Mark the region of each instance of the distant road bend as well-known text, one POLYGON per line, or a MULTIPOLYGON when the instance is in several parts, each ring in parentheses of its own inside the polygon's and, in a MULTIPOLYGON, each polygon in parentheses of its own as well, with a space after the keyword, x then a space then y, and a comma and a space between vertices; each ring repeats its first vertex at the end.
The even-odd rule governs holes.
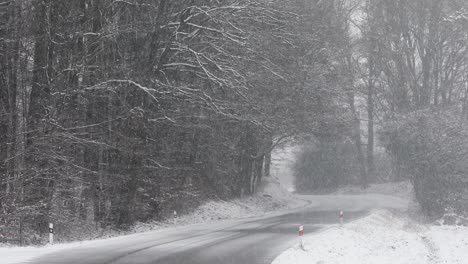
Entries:
POLYGON ((275 257, 285 250, 298 242, 298 228, 300 224, 304 225, 306 235, 318 231, 326 225, 337 224, 339 220, 338 215, 339 210, 345 210, 345 222, 353 220, 363 216, 373 209, 384 208, 403 209, 407 207, 407 202, 395 197, 380 195, 335 195, 329 196, 322 195, 318 196, 302 196, 313 202, 315 206, 263 217, 224 221, 214 223, 193 225, 172 229, 144 233, 98 241, 89 246, 82 246, 49 254, 33 260, 27 263, 42 264, 168 264, 261 264, 271 263, 275 257))

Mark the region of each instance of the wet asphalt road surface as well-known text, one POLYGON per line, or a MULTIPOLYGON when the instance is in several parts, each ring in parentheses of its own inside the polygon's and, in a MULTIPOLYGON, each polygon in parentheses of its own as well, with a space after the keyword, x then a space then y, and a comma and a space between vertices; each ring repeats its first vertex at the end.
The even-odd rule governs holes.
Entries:
MULTIPOLYGON (((262 217, 223 221, 172 228, 97 241, 87 242, 79 246, 44 255, 26 263, 39 264, 206 264, 263 264, 270 263, 283 251, 298 244, 298 227, 304 224, 304 231, 306 236, 332 225, 339 224, 339 211, 344 208, 345 214, 345 223, 365 216, 370 210, 383 208, 399 210, 407 206, 407 201, 394 197, 382 195, 342 195, 324 196, 304 196, 311 204, 308 208, 304 208, 262 217)), ((321 241, 312 241, 317 243, 321 241)))
MULTIPOLYGON (((140 264, 232 264, 259 264, 270 263, 283 251, 299 242, 298 235, 298 226, 303 224, 306 235, 316 232, 326 225, 338 223, 338 214, 337 210, 327 211, 317 211, 313 209, 308 209, 303 212, 296 212, 283 215, 257 219, 251 219, 236 221, 230 221, 219 224, 196 225, 192 228, 175 229, 168 232, 153 232, 115 239, 106 243, 66 250, 46 255, 28 263, 55 264, 140 264)), ((365 215, 365 210, 347 214, 347 220, 352 220, 365 215)))

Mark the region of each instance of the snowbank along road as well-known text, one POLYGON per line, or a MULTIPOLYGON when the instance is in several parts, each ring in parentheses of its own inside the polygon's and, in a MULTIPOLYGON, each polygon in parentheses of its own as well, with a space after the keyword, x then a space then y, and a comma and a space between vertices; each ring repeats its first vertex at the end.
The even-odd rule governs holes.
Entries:
POLYGON ((306 236, 329 225, 336 225, 339 221, 339 210, 345 210, 345 222, 357 219, 367 214, 368 210, 381 208, 400 209, 407 208, 407 200, 389 196, 369 194, 369 195, 300 196, 310 201, 312 205, 308 207, 287 212, 280 212, 262 217, 224 221, 206 224, 200 224, 103 240, 86 242, 78 246, 47 254, 27 262, 37 264, 79 263, 94 264, 121 264, 125 263, 144 264, 156 263, 181 264, 188 263, 197 264, 240 263, 251 264, 270 263, 280 253, 298 242, 298 225, 304 225, 306 236))

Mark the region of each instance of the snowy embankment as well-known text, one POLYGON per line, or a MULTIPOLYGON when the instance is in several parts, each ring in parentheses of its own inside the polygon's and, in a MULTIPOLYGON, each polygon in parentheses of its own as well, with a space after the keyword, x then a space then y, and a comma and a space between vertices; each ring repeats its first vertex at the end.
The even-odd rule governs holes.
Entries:
MULTIPOLYGON (((129 231, 120 233, 112 232, 100 238, 107 238, 130 234, 183 226, 186 225, 200 223, 207 223, 222 220, 261 216, 271 212, 279 212, 311 204, 310 202, 296 197, 285 190, 280 186, 277 179, 271 177, 265 179, 259 189, 257 194, 241 199, 237 199, 230 201, 210 201, 204 204, 189 214, 179 216, 175 222, 171 219, 164 221, 156 221, 148 223, 138 223, 129 231)), ((99 242, 99 240, 87 241, 62 244, 57 244, 52 246, 36 247, 12 247, 8 246, 0 247, 0 263, 5 264, 27 263, 28 260, 47 254, 59 251, 65 249, 88 245, 99 242)))
POLYGON ((398 182, 394 182, 377 184, 370 184, 367 188, 363 190, 362 187, 353 185, 342 187, 337 190, 334 194, 377 194, 388 195, 403 198, 408 200, 412 199, 413 192, 413 188, 410 182, 406 181, 402 181, 398 182))
POLYGON ((79 241, 75 243, 70 243, 50 246, 38 247, 0 247, 0 263, 5 264, 15 264, 26 263, 30 260, 36 257, 47 254, 70 248, 75 247, 81 244, 79 241))
POLYGON ((379 210, 372 213, 368 216, 357 221, 340 226, 332 226, 319 233, 304 237, 304 249, 298 245, 282 253, 272 264, 364 264, 369 263, 390 264, 398 264, 467 263, 468 257, 468 228, 459 226, 427 226, 416 224, 410 219, 399 213, 392 213, 386 210, 379 210))
MULTIPOLYGON (((244 218, 261 216, 273 212, 279 212, 304 206, 311 205, 312 202, 294 195, 287 191, 280 185, 278 180, 272 176, 268 178, 264 178, 262 183, 259 187, 258 192, 254 195, 246 197, 242 199, 237 199, 226 201, 219 200, 217 201, 209 201, 200 206, 191 213, 186 215, 182 215, 177 218, 176 222, 178 226, 183 225, 199 223, 204 223, 222 220, 244 218)), ((138 223, 132 228, 132 232, 140 232, 149 231, 161 228, 173 226, 175 222, 171 219, 162 222, 158 221, 147 223, 138 223)))

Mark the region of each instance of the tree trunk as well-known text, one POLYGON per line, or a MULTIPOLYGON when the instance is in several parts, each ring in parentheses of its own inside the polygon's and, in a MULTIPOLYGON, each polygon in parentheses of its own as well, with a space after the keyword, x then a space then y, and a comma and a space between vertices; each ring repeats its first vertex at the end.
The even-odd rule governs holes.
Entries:
POLYGON ((464 121, 468 121, 468 73, 467 75, 463 77, 464 89, 463 105, 462 112, 463 116, 462 118, 462 122, 464 121))
POLYGON ((369 73, 367 89, 367 113, 368 119, 367 128, 368 132, 367 149, 367 174, 373 176, 374 176, 375 165, 374 164, 374 102, 373 100, 375 88, 376 71, 375 58, 375 51, 377 48, 375 37, 371 35, 371 42, 368 61, 369 67, 369 73))
POLYGON ((367 189, 368 185, 368 181, 364 156, 362 146, 360 128, 360 122, 359 113, 357 113, 355 106, 354 94, 351 91, 348 96, 349 96, 349 103, 353 117, 353 137, 355 144, 357 152, 358 157, 359 169, 362 187, 367 189))
POLYGON ((373 176, 374 172, 375 172, 374 157, 374 115, 373 96, 374 86, 373 88, 374 83, 370 83, 368 87, 367 109, 368 113, 368 119, 367 128, 368 132, 367 151, 367 171, 369 175, 373 176))
POLYGON ((48 101, 50 94, 49 80, 48 76, 49 62, 49 27, 50 29, 49 16, 50 0, 38 0, 34 2, 35 4, 35 27, 34 31, 35 35, 34 62, 33 77, 32 90, 31 88, 29 111, 28 130, 29 132, 28 143, 31 144, 32 136, 37 128, 38 129, 40 120, 46 117, 47 113, 48 101))
POLYGON ((263 176, 268 177, 270 177, 270 173, 271 165, 272 154, 270 150, 269 152, 266 153, 264 159, 264 171, 263 176))

